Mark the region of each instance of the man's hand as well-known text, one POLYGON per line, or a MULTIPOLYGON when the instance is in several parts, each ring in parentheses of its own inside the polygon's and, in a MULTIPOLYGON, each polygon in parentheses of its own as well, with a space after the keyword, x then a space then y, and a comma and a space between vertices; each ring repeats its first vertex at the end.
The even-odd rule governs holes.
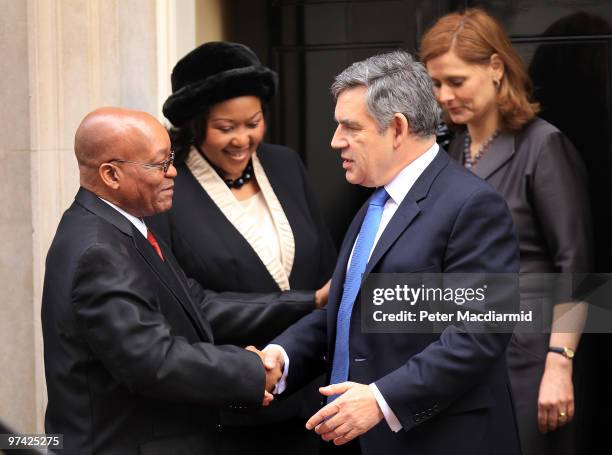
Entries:
POLYGON ((538 427, 540 432, 545 433, 556 430, 557 428, 570 422, 573 418, 575 409, 574 402, 574 395, 572 379, 572 361, 554 353, 548 355, 543 376, 540 385, 538 400, 538 427))
MULTIPOLYGON (((284 358, 282 352, 274 346, 268 346, 263 352, 264 358, 263 360, 265 368, 268 370, 272 370, 276 371, 277 367, 280 372, 279 380, 285 367, 284 362, 284 358)), ((277 380, 274 385, 279 381, 277 380)))
POLYGON ((266 353, 259 351, 256 347, 252 346, 247 346, 245 349, 255 353, 259 356, 264 366, 266 373, 266 382, 265 387, 264 398, 262 404, 264 406, 268 406, 273 399, 273 395, 271 393, 274 389, 278 381, 282 375, 282 369, 280 365, 275 366, 269 368, 265 362, 266 357, 266 353))
POLYGON ((338 398, 321 409, 307 421, 306 428, 310 430, 314 428, 316 432, 326 441, 333 441, 337 445, 342 445, 368 431, 382 420, 384 416, 378 405, 376 399, 369 386, 352 382, 343 382, 345 383, 333 384, 319 389, 323 395, 328 396, 341 394, 338 398))
POLYGON ((326 306, 328 299, 331 281, 331 278, 328 282, 315 292, 315 306, 318 310, 326 306))

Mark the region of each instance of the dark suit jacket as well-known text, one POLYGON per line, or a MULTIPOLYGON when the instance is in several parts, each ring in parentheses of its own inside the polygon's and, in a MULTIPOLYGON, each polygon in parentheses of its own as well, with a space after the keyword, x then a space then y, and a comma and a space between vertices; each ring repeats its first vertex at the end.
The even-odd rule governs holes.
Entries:
MULTIPOLYGON (((474 173, 492 185, 505 199, 510 209, 520 242, 521 272, 561 273, 590 271, 593 252, 589 202, 587 191, 587 178, 585 168, 577 152, 569 140, 554 126, 540 118, 536 118, 516 134, 502 134, 496 139, 474 169, 474 173)), ((462 164, 465 133, 460 133, 449 147, 449 154, 462 164)))
POLYGON ((48 402, 45 424, 46 432, 64 434, 64 454, 192 454, 215 453, 216 428, 220 408, 259 407, 263 397, 264 369, 258 356, 239 347, 213 345, 215 337, 227 338, 238 331, 247 338, 270 320, 286 325, 284 313, 300 305, 305 309, 312 307, 312 301, 299 293, 256 295, 217 294, 203 290, 194 280, 187 280, 168 248, 160 241, 166 261, 162 262, 148 242, 126 218, 85 189, 80 189, 72 205, 63 216, 47 257, 42 307, 42 318, 48 402))
MULTIPOLYGON (((357 296, 351 319, 349 352, 350 360, 349 380, 366 384, 374 382, 402 425, 404 430, 393 434, 384 420, 359 439, 363 454, 385 453, 452 454, 520 454, 503 353, 511 334, 489 333, 460 333, 452 326, 440 334, 367 334, 361 332, 360 302, 357 296)), ((445 151, 441 150, 410 190, 384 231, 372 253, 365 273, 454 272, 488 272, 495 273, 518 272, 518 246, 509 212, 503 199, 487 184, 451 161, 445 151)), ((290 361, 288 386, 293 387, 324 366, 319 359, 327 352, 333 355, 337 313, 349 256, 367 209, 367 202, 357 214, 345 237, 334 274, 327 308, 305 317, 273 341, 286 348, 290 361)))

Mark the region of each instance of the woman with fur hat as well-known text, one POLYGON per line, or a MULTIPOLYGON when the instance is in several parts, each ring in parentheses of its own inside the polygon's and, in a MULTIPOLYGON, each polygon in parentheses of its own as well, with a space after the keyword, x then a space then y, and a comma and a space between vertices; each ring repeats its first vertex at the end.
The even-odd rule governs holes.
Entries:
MULTIPOLYGON (((296 301, 295 310, 274 325, 262 324, 259 339, 242 340, 239 332, 230 340, 216 340, 217 343, 257 344, 259 348, 304 314, 304 298, 315 302, 306 312, 324 306, 327 298, 327 284, 335 263, 335 249, 323 221, 299 156, 287 147, 263 143, 266 105, 274 94, 277 84, 277 74, 262 65, 256 55, 245 45, 227 42, 211 42, 196 48, 177 63, 171 77, 173 92, 163 106, 164 114, 172 124, 171 135, 178 173, 172 210, 152 220, 154 229, 167 241, 187 275, 213 291, 270 292, 304 289, 302 301, 296 301)), ((320 398, 315 384, 286 399, 275 400, 269 408, 253 411, 235 409, 222 411, 220 425, 221 453, 240 453, 317 453, 318 439, 304 429, 304 422, 318 406, 320 398)))

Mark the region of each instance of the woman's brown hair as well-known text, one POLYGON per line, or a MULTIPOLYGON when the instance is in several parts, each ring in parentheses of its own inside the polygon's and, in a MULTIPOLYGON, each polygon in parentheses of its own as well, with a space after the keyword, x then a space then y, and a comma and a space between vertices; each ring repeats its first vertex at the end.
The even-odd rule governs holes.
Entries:
MULTIPOLYGON (((522 60, 512 45, 507 35, 497 21, 481 9, 473 8, 460 13, 451 13, 440 18, 424 35, 421 42, 420 57, 425 65, 428 61, 452 50, 457 56, 469 64, 488 65, 492 55, 497 54, 504 65, 504 73, 498 89, 497 100, 503 131, 516 132, 539 112, 539 105, 529 100, 532 88, 530 80, 522 60)), ((450 123, 446 114, 444 119, 450 123)))

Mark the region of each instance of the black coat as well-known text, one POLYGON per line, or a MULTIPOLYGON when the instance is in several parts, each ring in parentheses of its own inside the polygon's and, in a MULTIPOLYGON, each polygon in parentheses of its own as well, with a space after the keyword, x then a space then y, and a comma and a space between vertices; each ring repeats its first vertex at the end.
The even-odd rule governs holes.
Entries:
POLYGON ((214 346, 215 338, 228 338, 238 331, 248 339, 262 324, 273 321, 284 327, 287 312, 301 306, 304 313, 312 308, 311 296, 297 292, 242 296, 205 291, 194 281, 186 278, 167 247, 159 241, 167 261, 162 262, 150 244, 125 217, 85 189, 80 189, 72 205, 63 216, 47 257, 42 306, 42 320, 48 401, 45 423, 45 432, 63 434, 65 454, 190 454, 215 453, 216 428, 221 408, 260 407, 263 396, 264 370, 259 357, 237 346, 214 346))

